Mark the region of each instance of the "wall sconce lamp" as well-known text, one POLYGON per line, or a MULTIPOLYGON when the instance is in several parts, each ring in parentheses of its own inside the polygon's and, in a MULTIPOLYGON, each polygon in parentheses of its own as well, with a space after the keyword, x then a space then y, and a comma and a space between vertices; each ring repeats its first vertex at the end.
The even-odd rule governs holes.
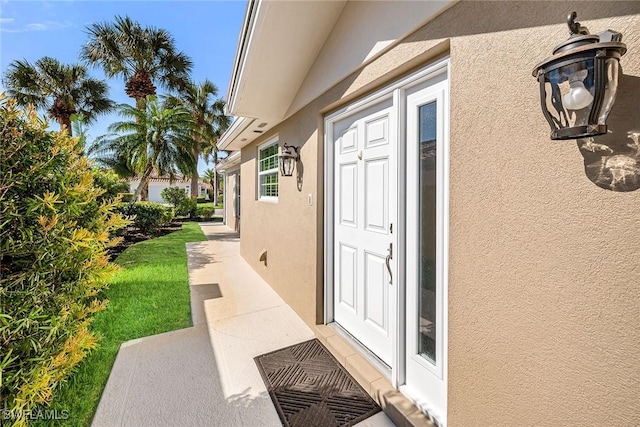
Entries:
POLYGON ((300 147, 290 146, 285 143, 282 150, 282 154, 279 156, 280 168, 281 176, 292 176, 295 165, 300 159, 299 151, 300 147))
POLYGON ((571 34, 569 39, 554 48, 553 55, 536 66, 533 71, 533 76, 537 78, 540 84, 540 92, 542 111, 551 127, 551 140, 559 140, 585 138, 608 133, 606 121, 616 98, 620 57, 626 53, 626 45, 621 42, 622 34, 612 30, 593 35, 576 21, 577 13, 573 12, 566 17, 571 34))

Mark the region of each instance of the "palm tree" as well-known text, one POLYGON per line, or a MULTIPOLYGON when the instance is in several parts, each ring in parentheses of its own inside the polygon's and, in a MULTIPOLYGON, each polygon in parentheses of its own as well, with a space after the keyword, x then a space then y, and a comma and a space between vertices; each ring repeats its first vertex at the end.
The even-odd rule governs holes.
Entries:
POLYGON ((113 170, 120 178, 127 179, 135 178, 137 174, 134 166, 125 153, 115 151, 115 147, 112 147, 112 142, 115 135, 109 134, 97 137, 89 149, 92 153, 92 159, 101 167, 105 169, 113 170))
POLYGON ((107 97, 108 87, 106 82, 89 77, 86 66, 74 64, 70 65, 64 64, 51 57, 44 57, 31 64, 25 60, 15 60, 9 66, 2 81, 10 97, 14 97, 19 105, 24 106, 31 104, 40 109, 46 110, 50 118, 54 119, 60 124, 61 130, 66 129, 72 135, 71 116, 75 114, 82 114, 85 123, 89 124, 94 121, 99 114, 111 111, 115 104, 107 97))
POLYGON ((125 93, 136 101, 137 108, 144 109, 144 103, 148 96, 156 95, 156 83, 167 90, 175 90, 184 86, 192 67, 192 61, 188 56, 176 49, 174 39, 166 30, 143 26, 127 17, 116 16, 115 23, 95 23, 87 27, 90 40, 81 48, 81 57, 88 63, 95 66, 101 65, 107 78, 122 76, 125 81, 125 93))
POLYGON ((181 107, 167 108, 154 97, 146 99, 144 110, 124 104, 119 107, 119 115, 129 119, 111 124, 108 128, 112 135, 101 138, 98 154, 105 158, 110 152, 115 163, 126 159, 126 164, 141 177, 139 185, 135 192, 131 203, 133 203, 147 186, 149 178, 154 171, 160 175, 173 179, 179 171, 184 174, 193 174, 194 160, 189 149, 192 144, 191 130, 193 126, 193 120, 191 114, 181 107))
MULTIPOLYGON (((166 101, 168 106, 182 106, 192 114, 195 124, 193 132, 193 145, 190 150, 196 162, 195 171, 191 178, 191 192, 193 198, 197 195, 198 183, 197 161, 201 155, 207 164, 211 158, 215 166, 218 161, 217 141, 230 124, 230 118, 224 114, 224 100, 217 98, 217 86, 207 79, 199 85, 189 80, 179 91, 179 96, 169 96, 166 101)), ((218 190, 217 181, 217 173, 214 168, 215 179, 213 181, 214 197, 217 197, 218 190)))

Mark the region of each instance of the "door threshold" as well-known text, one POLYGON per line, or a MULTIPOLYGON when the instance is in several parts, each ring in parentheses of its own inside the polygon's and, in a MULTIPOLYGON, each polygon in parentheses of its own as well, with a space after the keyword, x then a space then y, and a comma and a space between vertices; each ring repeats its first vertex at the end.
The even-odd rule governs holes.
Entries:
POLYGON ((391 381, 391 367, 384 362, 346 330, 341 325, 334 321, 326 325, 331 328, 350 345, 368 362, 383 375, 383 377, 389 381, 391 381))

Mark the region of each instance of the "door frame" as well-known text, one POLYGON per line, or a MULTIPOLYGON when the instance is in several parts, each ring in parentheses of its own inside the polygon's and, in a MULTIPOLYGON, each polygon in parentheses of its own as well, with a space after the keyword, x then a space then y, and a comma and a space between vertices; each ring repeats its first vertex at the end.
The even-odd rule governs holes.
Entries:
MULTIPOLYGON (((405 90, 444 73, 450 85, 450 59, 449 56, 405 77, 397 80, 373 93, 355 101, 324 117, 324 324, 334 322, 334 194, 335 190, 334 183, 335 164, 333 139, 334 123, 374 104, 387 97, 393 97, 393 104, 397 110, 396 118, 397 122, 396 147, 397 200, 398 206, 406 206, 406 103, 405 90)), ((391 383, 397 390, 406 383, 405 373, 406 339, 406 275, 405 271, 406 261, 406 219, 398 213, 394 227, 394 250, 392 266, 394 274, 393 285, 396 317, 394 321, 391 375, 391 383)), ((447 289, 448 257, 448 220, 449 198, 448 182, 449 170, 448 149, 444 153, 444 205, 445 212, 443 238, 445 243, 444 254, 443 273, 445 277, 444 288, 444 343, 445 349, 447 342, 447 289)), ((449 122, 445 123, 445 144, 448 148, 449 136, 449 122)), ((445 379, 447 374, 447 361, 443 360, 445 379)))

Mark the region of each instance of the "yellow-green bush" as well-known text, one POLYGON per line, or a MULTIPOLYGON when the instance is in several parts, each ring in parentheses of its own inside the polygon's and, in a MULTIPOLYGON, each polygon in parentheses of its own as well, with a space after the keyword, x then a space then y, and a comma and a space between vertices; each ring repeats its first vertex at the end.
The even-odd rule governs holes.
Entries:
POLYGON ((75 149, 76 141, 65 133, 47 131, 47 123, 37 118, 35 111, 20 111, 13 101, 0 95, 0 391, 0 407, 4 425, 26 426, 30 414, 49 402, 53 391, 96 344, 97 339, 89 329, 93 314, 104 309, 107 303, 98 296, 115 268, 108 261, 105 248, 118 242, 109 239, 115 229, 124 226, 124 219, 113 213, 114 205, 109 201, 98 201, 104 190, 94 186, 90 163, 75 149))
POLYGON ((92 172, 94 176, 94 185, 105 190, 105 191, 98 199, 99 203, 106 200, 111 201, 118 199, 122 200, 123 195, 129 191, 129 184, 121 180, 115 172, 108 170, 101 170, 93 167, 92 172))

